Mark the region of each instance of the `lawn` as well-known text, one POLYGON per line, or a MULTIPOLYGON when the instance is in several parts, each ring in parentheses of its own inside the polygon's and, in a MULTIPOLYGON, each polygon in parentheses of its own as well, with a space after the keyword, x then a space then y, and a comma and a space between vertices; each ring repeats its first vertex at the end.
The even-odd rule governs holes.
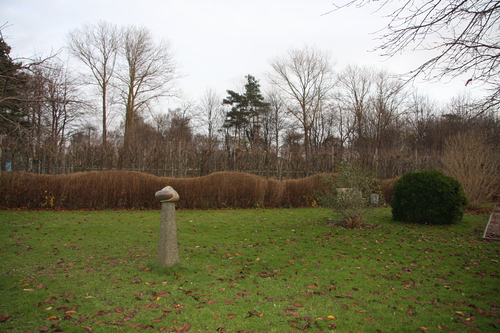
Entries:
POLYGON ((500 243, 481 240, 487 220, 487 215, 466 215, 461 223, 451 226, 405 225, 392 221, 390 209, 376 209, 368 220, 378 228, 363 230, 344 230, 329 226, 326 219, 334 218, 331 211, 320 208, 303 209, 190 211, 176 211, 181 265, 166 270, 155 266, 160 215, 160 211, 0 211, 0 252, 1 264, 0 287, 0 332, 130 332, 141 330, 159 331, 224 332, 490 332, 500 328, 499 312, 500 243))

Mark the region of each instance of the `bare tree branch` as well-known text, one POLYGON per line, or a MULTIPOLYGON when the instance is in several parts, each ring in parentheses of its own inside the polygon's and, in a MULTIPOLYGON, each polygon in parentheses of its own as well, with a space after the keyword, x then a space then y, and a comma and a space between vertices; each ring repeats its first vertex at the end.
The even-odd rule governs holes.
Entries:
POLYGON ((331 14, 348 7, 360 7, 375 6, 379 9, 397 6, 388 16, 389 21, 387 26, 380 34, 380 44, 377 48, 384 55, 390 57, 407 50, 417 51, 422 50, 431 52, 431 56, 409 73, 411 78, 422 75, 428 79, 439 79, 446 75, 454 77, 466 73, 471 75, 470 79, 486 83, 490 88, 490 93, 484 106, 493 106, 498 104, 498 92, 500 88, 500 68, 498 64, 500 56, 500 0, 426 0, 420 1, 406 0, 401 3, 391 0, 373 2, 369 0, 351 0, 342 5, 333 4, 336 8, 325 14, 331 14))

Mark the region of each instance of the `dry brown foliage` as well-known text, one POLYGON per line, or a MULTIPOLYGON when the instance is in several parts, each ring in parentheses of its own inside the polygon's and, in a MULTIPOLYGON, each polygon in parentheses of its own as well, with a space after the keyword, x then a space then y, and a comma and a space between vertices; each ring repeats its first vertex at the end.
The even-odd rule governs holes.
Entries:
POLYGON ((380 181, 381 191, 382 189, 382 195, 385 201, 390 204, 392 200, 393 190, 394 185, 398 179, 399 178, 395 178, 393 179, 385 179, 380 181))
POLYGON ((494 144, 488 142, 486 134, 474 132, 467 132, 465 133, 460 133, 446 140, 444 148, 444 152, 441 158, 444 173, 458 180, 461 184, 469 200, 469 207, 478 207, 483 203, 490 201, 494 195, 499 195, 499 190, 498 185, 500 182, 500 153, 494 144))
POLYGON ((253 208, 304 207, 314 205, 314 193, 324 185, 318 175, 292 180, 282 180, 268 179, 242 172, 219 172, 196 178, 175 178, 161 177, 133 171, 94 171, 62 175, 41 175, 22 172, 2 172, 0 176, 0 208, 56 209, 158 209, 161 205, 155 198, 155 192, 168 185, 172 186, 180 195, 180 199, 177 203, 177 208, 190 209, 253 208))
POLYGON ((296 207, 301 207, 314 205, 315 202, 314 197, 316 191, 322 190, 326 189, 326 185, 321 178, 320 175, 314 175, 304 178, 300 179, 296 179, 284 180, 283 183, 284 187, 283 196, 284 197, 283 202, 285 206, 296 207))

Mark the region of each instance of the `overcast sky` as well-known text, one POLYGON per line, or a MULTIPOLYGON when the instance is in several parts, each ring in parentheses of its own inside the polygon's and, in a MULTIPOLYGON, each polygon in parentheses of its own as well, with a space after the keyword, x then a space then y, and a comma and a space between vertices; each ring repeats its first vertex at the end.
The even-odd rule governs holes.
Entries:
MULTIPOLYGON (((270 70, 269 59, 286 53, 289 48, 307 45, 331 52, 338 72, 348 64, 384 69, 393 73, 402 73, 415 68, 423 59, 421 54, 409 52, 387 60, 375 52, 369 52, 377 46, 376 33, 388 22, 381 17, 381 13, 372 13, 378 8, 376 3, 361 9, 352 8, 323 15, 334 8, 332 2, 343 4, 345 0, 136 0, 0 0, 0 25, 8 21, 9 27, 3 29, 3 34, 12 49, 11 57, 28 57, 36 53, 46 55, 65 47, 68 32, 85 24, 102 20, 122 26, 132 24, 149 28, 157 37, 169 40, 175 52, 175 58, 184 77, 179 82, 186 97, 196 101, 204 92, 207 87, 213 87, 224 98, 228 89, 237 91, 247 74, 251 74, 261 81, 263 88, 267 86, 265 73, 270 70)), ((466 78, 450 79, 435 83, 417 82, 419 91, 443 102, 463 91, 466 78)))

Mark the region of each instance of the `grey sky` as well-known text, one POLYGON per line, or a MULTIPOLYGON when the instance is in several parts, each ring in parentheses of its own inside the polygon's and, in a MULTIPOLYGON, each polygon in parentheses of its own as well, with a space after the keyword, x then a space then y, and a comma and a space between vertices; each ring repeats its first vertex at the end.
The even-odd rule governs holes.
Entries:
MULTIPOLYGON (((401 73, 415 68, 423 59, 421 54, 409 52, 385 61, 378 53, 368 52, 377 45, 375 32, 381 29, 387 21, 381 20, 381 13, 373 13, 377 5, 360 9, 352 8, 324 15, 333 8, 332 2, 342 3, 346 0, 254 0, 248 1, 226 0, 2 0, 0 4, 1 24, 7 22, 11 25, 3 31, 14 57, 28 57, 35 53, 47 55, 64 47, 67 34, 71 29, 79 28, 85 23, 94 23, 101 20, 120 25, 132 24, 149 28, 156 36, 170 41, 184 77, 179 83, 187 98, 195 100, 209 87, 214 87, 223 98, 227 89, 236 90, 248 73, 261 80, 262 87, 267 87, 265 73, 269 70, 268 59, 282 55, 291 47, 300 47, 306 44, 330 51, 336 63, 335 68, 339 71, 348 64, 373 67, 395 73, 401 73)), ((444 80, 438 83, 418 83, 418 90, 438 100, 446 100, 465 90, 464 85, 466 78, 444 80)))

